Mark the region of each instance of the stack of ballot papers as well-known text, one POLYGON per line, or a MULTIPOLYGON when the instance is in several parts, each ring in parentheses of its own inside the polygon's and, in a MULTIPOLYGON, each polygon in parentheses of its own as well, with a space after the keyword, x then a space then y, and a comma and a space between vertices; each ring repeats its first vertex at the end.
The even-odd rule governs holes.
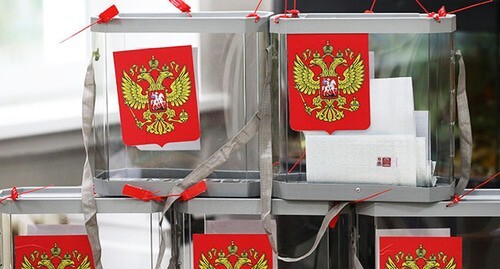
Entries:
POLYGON ((306 149, 307 181, 312 182, 384 184, 410 186, 432 186, 436 184, 432 176, 435 164, 430 159, 429 128, 429 111, 414 111, 412 79, 408 77, 401 78, 371 79, 370 84, 371 122, 369 129, 358 131, 337 131, 330 135, 325 132, 304 132, 306 143, 306 149))

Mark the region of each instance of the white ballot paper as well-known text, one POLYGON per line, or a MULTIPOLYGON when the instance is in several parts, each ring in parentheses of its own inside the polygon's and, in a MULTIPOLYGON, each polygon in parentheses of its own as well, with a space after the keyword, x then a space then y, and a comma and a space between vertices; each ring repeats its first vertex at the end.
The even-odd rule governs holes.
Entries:
POLYGON ((431 162, 427 158, 427 153, 425 139, 424 137, 416 137, 416 150, 417 172, 417 186, 427 187, 431 185, 431 162))
POLYGON ((416 127, 414 109, 412 81, 411 77, 402 77, 398 78, 370 79, 370 122, 370 126, 367 130, 355 131, 336 131, 333 135, 416 135, 416 127))
POLYGON ((417 167, 419 179, 424 180, 427 160, 427 152, 425 148, 425 137, 417 143, 416 134, 416 126, 414 110, 412 80, 408 77, 395 78, 370 79, 371 124, 367 130, 357 131, 336 131, 333 135, 329 135, 325 132, 304 132, 306 140, 306 147, 307 181, 316 182, 382 184, 417 186, 417 167))
POLYGON ((416 140, 414 136, 392 135, 343 136, 327 135, 305 134, 306 148, 307 181, 314 182, 352 183, 375 184, 386 184, 395 185, 416 186, 416 140))
POLYGON ((430 160, 430 145, 429 143, 430 139, 429 118, 429 111, 425 110, 420 110, 414 112, 416 127, 416 136, 419 137, 424 137, 425 139, 425 144, 427 156, 427 159, 430 160))
POLYGON ((429 111, 415 111, 416 131, 417 140, 425 139, 425 142, 417 141, 417 186, 422 187, 431 187, 436 185, 437 178, 433 176, 435 165, 436 162, 431 160, 430 134, 429 115, 429 111), (425 167, 422 161, 425 156, 425 167))

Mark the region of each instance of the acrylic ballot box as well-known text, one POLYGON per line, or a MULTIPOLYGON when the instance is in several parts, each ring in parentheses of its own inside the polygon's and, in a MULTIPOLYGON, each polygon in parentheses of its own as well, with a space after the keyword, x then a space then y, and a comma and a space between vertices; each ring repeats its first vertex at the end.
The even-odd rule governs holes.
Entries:
MULTIPOLYGON (((173 233, 176 237, 172 238, 173 251, 171 255, 178 255, 178 268, 184 269, 197 268, 210 268, 220 266, 227 268, 302 268, 306 269, 327 268, 349 268, 349 229, 352 220, 349 209, 342 213, 335 229, 330 229, 322 238, 318 246, 312 254, 301 261, 287 262, 279 261, 276 255, 272 251, 271 247, 261 223, 259 206, 261 202, 259 198, 233 198, 203 197, 194 199, 181 203, 176 203, 169 216, 173 233)), ((316 201, 308 202, 273 199, 273 210, 274 218, 271 224, 281 257, 298 257, 307 252, 312 246, 323 217, 331 207, 331 203, 327 201, 316 201)))
MULTIPOLYGON (((23 187, 17 189, 20 195, 16 201, 11 199, 3 200, 0 204, 0 268, 94 268, 92 254, 85 227, 85 221, 82 210, 80 187, 51 187, 41 190, 23 187), (23 194, 31 191, 35 192, 23 194)), ((158 254, 160 232, 158 222, 162 215, 160 206, 155 201, 147 202, 125 198, 106 198, 97 198, 99 234, 103 251, 102 258, 103 268, 154 268, 154 261, 158 254)), ((11 190, 0 190, 0 197, 6 197, 11 194, 11 190)))
POLYGON ((274 195, 283 199, 306 200, 357 200, 387 189, 391 191, 373 199, 380 201, 428 202, 449 199, 454 190, 453 176, 455 104, 455 74, 453 34, 456 28, 455 15, 447 15, 436 20, 424 14, 300 14, 298 18, 272 17, 270 24, 271 37, 275 55, 274 67, 279 69, 273 90, 273 130, 274 195))
POLYGON ((440 264, 440 268, 498 268, 498 262, 496 256, 500 247, 499 236, 500 218, 499 204, 500 200, 498 189, 476 190, 457 204, 447 208, 448 202, 428 203, 374 203, 358 204, 357 209, 358 248, 360 261, 365 268, 406 268, 400 265, 405 262, 409 265, 413 260, 419 267, 407 267, 412 268, 430 268, 421 266, 426 263, 436 262, 440 264), (389 262, 389 257, 395 265, 394 267, 386 266, 389 262), (450 266, 457 262, 456 267, 450 266), (440 244, 435 244, 436 240, 440 244), (457 264, 461 260, 461 265, 457 264), (431 239, 435 237, 439 239, 431 239))
MULTIPOLYGON (((95 182, 97 193, 107 195, 120 195, 123 184, 127 183, 164 194, 175 184, 187 175, 238 133, 259 109, 265 73, 265 49, 268 43, 268 20, 272 13, 259 12, 259 20, 243 12, 209 12, 185 14, 123 14, 105 24, 97 24, 91 27, 94 53, 99 55, 94 64, 97 93, 94 122, 95 146, 95 182), (145 140, 140 143, 131 145, 124 142, 125 132, 132 130, 129 139, 142 139, 141 131, 148 132, 148 136, 169 137, 167 142, 152 143, 145 140), (148 55, 143 60, 133 52, 122 57, 124 65, 118 62, 117 53, 145 49, 154 50, 160 48, 165 52, 148 55), (170 49, 189 45, 189 56, 170 49), (135 121, 130 128, 125 126, 123 117, 128 117, 135 121), (198 111, 186 113, 188 104, 197 105, 198 111), (192 58, 192 65, 186 64, 177 59, 182 56, 186 59, 192 58), (165 104, 155 111, 153 101, 165 104), (134 92, 134 85, 139 85, 142 89, 134 92), (181 92, 185 84, 189 87, 188 91, 181 92), (181 138, 183 134, 188 134, 188 139, 181 138), (195 117, 199 123, 196 127, 195 117)), ((231 197, 258 196, 259 185, 258 140, 256 136, 229 156, 227 161, 207 178, 208 190, 204 195, 215 196, 221 195, 231 197)))

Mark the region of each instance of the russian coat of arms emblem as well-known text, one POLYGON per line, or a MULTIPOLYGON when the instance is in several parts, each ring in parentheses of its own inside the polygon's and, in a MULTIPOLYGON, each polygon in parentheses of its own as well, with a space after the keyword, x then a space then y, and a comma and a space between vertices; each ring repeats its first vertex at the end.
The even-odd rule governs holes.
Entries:
POLYGON ((272 255, 272 251, 265 235, 247 234, 249 235, 239 234, 196 234, 193 236, 194 258, 194 268, 199 269, 272 269, 273 265, 272 255))
POLYGON ((380 268, 387 269, 462 269, 462 242, 460 237, 380 237, 380 268))
POLYGON ((350 130, 365 129, 369 127, 370 120, 369 115, 369 103, 368 50, 368 39, 366 35, 288 35, 288 56, 290 124, 292 129, 299 131, 312 130, 324 130, 330 133, 336 130, 350 130))
POLYGON ((92 257, 92 253, 87 235, 68 235, 66 236, 19 236, 15 238, 16 250, 16 264, 15 268, 25 269, 44 268, 48 268, 67 269, 71 268, 80 269, 90 269, 94 268, 94 262, 92 257))
POLYGON ((157 144, 161 146, 169 142, 191 141, 199 138, 199 123, 193 69, 192 51, 190 46, 115 52, 115 63, 122 129, 123 142, 127 145, 157 144))

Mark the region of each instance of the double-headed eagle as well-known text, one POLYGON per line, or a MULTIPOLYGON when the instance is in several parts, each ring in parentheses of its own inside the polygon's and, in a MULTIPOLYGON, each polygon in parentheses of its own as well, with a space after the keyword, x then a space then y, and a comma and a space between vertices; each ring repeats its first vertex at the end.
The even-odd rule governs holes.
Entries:
MULTIPOLYGON (((183 108, 176 119, 177 113, 172 107, 180 107, 188 101, 191 91, 191 81, 185 64, 179 74, 179 65, 173 61, 169 64, 165 63, 162 68, 158 68, 158 62, 153 55, 149 62, 150 70, 142 66, 139 70, 136 83, 124 70, 123 73, 121 87, 125 103, 130 109, 138 127, 142 129, 145 124, 147 132, 160 135, 171 132, 174 128, 174 123, 185 123, 188 119, 188 114, 183 108), (145 109, 142 116, 143 120, 138 119, 133 110, 142 110, 145 109), (166 79, 173 80, 168 90, 163 84, 166 79), (149 85, 148 89, 143 89, 139 82, 146 81, 149 85), (174 76, 174 72, 179 75, 174 76)), ((130 70, 130 75, 133 76, 137 71, 137 66, 134 65, 130 70)))
POLYGON ((259 253, 252 248, 248 250, 244 250, 238 253, 238 246, 234 245, 234 240, 229 247, 228 245, 228 251, 227 253, 221 250, 211 249, 207 254, 209 255, 205 256, 202 252, 199 262, 199 267, 196 269, 212 269, 221 268, 218 266, 222 266, 226 269, 238 269, 242 268, 261 269, 268 269, 268 260, 266 257, 265 253, 262 253, 259 259, 259 253))
POLYGON ((346 107, 347 99, 341 94, 351 95, 359 91, 364 81, 365 69, 360 52, 349 67, 347 60, 352 60, 354 53, 349 49, 345 50, 346 57, 340 50, 334 57, 333 52, 333 47, 327 42, 323 49, 324 55, 322 56, 316 51, 307 66, 305 62, 310 58, 311 51, 309 50, 303 53, 304 60, 297 54, 294 61, 293 70, 294 88, 298 90, 305 107, 305 111, 310 115, 316 110, 316 118, 328 122, 332 122, 344 118, 344 111, 356 111, 360 105, 359 101, 354 97, 350 102, 349 107, 346 107), (307 103, 302 94, 314 96, 311 106, 307 103), (337 74, 337 69, 341 65, 348 66, 341 75, 337 74), (313 71, 314 66, 319 66, 322 71, 318 74, 313 71))
POLYGON ((402 252, 399 252, 394 258, 394 260, 389 256, 384 268, 385 269, 401 269, 399 268, 407 269, 405 268, 412 269, 457 269, 457 264, 454 257, 449 258, 442 252, 437 253, 437 257, 432 253, 430 256, 426 255, 427 251, 421 246, 415 251, 416 255, 415 257, 408 253, 406 255, 402 252))
POLYGON ((62 256, 61 249, 55 243, 54 246, 50 251, 50 255, 46 253, 40 253, 34 250, 29 259, 25 254, 21 263, 20 269, 35 269, 39 268, 56 269, 65 269, 69 268, 80 269, 92 269, 92 265, 88 255, 86 255, 82 260, 82 254, 77 251, 78 250, 73 250, 72 254, 66 253, 62 256))

